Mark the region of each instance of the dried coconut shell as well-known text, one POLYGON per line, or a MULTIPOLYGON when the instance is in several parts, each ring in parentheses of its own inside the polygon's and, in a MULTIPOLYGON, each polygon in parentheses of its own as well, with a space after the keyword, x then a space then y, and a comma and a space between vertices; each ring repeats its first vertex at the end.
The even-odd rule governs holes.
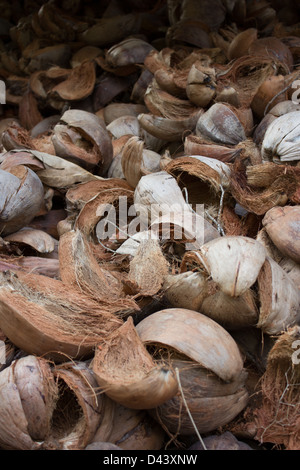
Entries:
POLYGON ((264 217, 262 223, 271 239, 281 253, 299 264, 300 262, 300 206, 286 206, 282 207, 274 207, 267 212, 264 217))
POLYGON ((10 340, 21 349, 31 354, 47 356, 61 362, 67 357, 75 359, 90 356, 95 345, 101 337, 120 325, 122 321, 108 311, 106 307, 70 286, 66 291, 66 286, 62 281, 35 274, 29 274, 18 271, 17 275, 9 272, 1 275, 0 303, 1 301, 0 327, 10 340))
POLYGON ((118 446, 123 450, 147 450, 161 450, 165 437, 165 433, 160 424, 151 418, 147 410, 136 410, 125 407, 108 398, 105 403, 103 420, 94 437, 93 442, 98 442, 99 438, 118 446), (107 427, 103 426, 103 421, 107 422, 107 427), (103 427, 106 429, 103 434, 103 427))
POLYGON ((295 326, 279 336, 268 355, 268 360, 266 370, 260 380, 262 397, 261 405, 255 411, 253 420, 255 425, 256 433, 255 438, 261 443, 271 443, 274 445, 284 446, 285 450, 299 450, 299 428, 298 424, 299 412, 299 363, 298 359, 299 355, 294 345, 299 345, 299 341, 300 335, 299 326, 295 326))
POLYGON ((238 297, 242 295, 250 289, 256 281, 261 268, 265 262, 266 256, 266 252, 263 245, 249 237, 237 236, 224 236, 204 244, 200 249, 200 260, 214 282, 219 286, 223 293, 233 297, 238 297))
POLYGON ((262 331, 268 334, 279 334, 298 323, 300 318, 300 293, 298 287, 285 271, 279 265, 276 261, 269 257, 267 257, 261 269, 257 280, 258 282, 259 302, 260 300, 259 319, 257 325, 262 331))
POLYGON ((236 380, 242 372, 243 368, 243 362, 236 344, 233 339, 225 329, 211 319, 198 312, 186 309, 178 308, 168 308, 154 313, 139 322, 136 327, 138 333, 142 341, 147 345, 158 345, 175 350, 179 353, 183 354, 193 361, 201 365, 214 373, 227 383, 236 380))
POLYGON ((60 274, 61 279, 65 284, 73 287, 95 299, 101 304, 105 304, 107 309, 111 309, 111 313, 122 315, 133 313, 139 309, 135 302, 129 298, 125 298, 123 287, 120 279, 118 279, 117 275, 105 269, 105 265, 101 266, 98 263, 87 240, 78 229, 67 232, 60 237, 59 242, 59 252, 60 274))
POLYGON ((58 388, 51 371, 50 365, 45 359, 33 356, 28 356, 13 362, 0 373, 0 390, 1 402, 0 425, 0 445, 2 449, 9 450, 37 450, 41 448, 43 440, 48 437, 51 425, 51 419, 58 395, 58 388))
POLYGON ((102 390, 113 400, 131 409, 150 409, 156 407, 176 394, 177 390, 177 382, 172 370, 167 369, 164 364, 155 364, 151 356, 147 351, 139 337, 135 329, 132 318, 130 316, 127 321, 120 328, 103 343, 99 343, 95 353, 92 365, 93 371, 97 381, 102 390))
POLYGON ((56 365, 53 369, 53 373, 58 389, 59 396, 52 417, 50 439, 43 445, 45 449, 52 447, 56 440, 56 447, 61 450, 82 450, 90 443, 101 421, 103 414, 103 401, 101 398, 96 380, 89 366, 84 362, 66 362, 60 365, 56 365))

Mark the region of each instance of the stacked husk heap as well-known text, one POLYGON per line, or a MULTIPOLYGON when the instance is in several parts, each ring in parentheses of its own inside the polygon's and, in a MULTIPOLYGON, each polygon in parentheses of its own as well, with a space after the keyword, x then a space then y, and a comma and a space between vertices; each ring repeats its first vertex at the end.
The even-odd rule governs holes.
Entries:
POLYGON ((148 0, 15 2, 1 1, 0 38, 0 372, 0 450, 245 450, 300 450, 300 11, 299 2, 239 0, 148 0))

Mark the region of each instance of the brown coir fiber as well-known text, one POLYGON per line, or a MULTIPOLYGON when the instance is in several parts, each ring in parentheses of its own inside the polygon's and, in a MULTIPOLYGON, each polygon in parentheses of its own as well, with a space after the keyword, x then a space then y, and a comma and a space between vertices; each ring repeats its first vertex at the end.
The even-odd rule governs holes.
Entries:
POLYGON ((299 398, 300 376, 300 370, 299 359, 297 362, 297 350, 293 347, 300 338, 300 327, 296 326, 279 336, 268 357, 267 367, 265 372, 261 379, 262 406, 256 411, 257 439, 265 443, 269 442, 280 446, 284 446, 286 450, 300 450, 300 405, 299 398))
POLYGON ((122 324, 122 320, 111 314, 107 308, 91 298, 59 280, 36 274, 28 274, 20 271, 16 274, 11 272, 1 274, 0 303, 0 321, 1 329, 12 342, 29 354, 35 354, 61 360, 68 357, 75 358, 87 357, 92 354, 94 346, 111 331, 122 324))

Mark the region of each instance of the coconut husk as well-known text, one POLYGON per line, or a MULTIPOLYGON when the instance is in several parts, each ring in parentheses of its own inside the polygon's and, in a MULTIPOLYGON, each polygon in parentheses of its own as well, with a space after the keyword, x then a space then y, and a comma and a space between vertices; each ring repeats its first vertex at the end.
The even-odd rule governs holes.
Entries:
POLYGON ((57 155, 72 161, 74 161, 82 166, 92 165, 93 168, 97 167, 97 174, 104 175, 110 166, 113 156, 113 150, 111 140, 103 120, 94 114, 90 112, 78 109, 70 109, 63 113, 61 117, 60 123, 56 124, 53 131, 52 139, 57 155))
POLYGON ((42 441, 48 437, 51 425, 51 419, 57 398, 58 394, 58 390, 57 385, 52 374, 50 365, 45 359, 32 356, 28 356, 13 362, 0 373, 0 391, 1 399, 0 430, 0 447, 6 450, 36 450, 41 448, 42 441))
POLYGON ((188 100, 181 99, 162 90, 160 88, 153 78, 147 89, 144 96, 144 101, 146 106, 153 115, 162 117, 170 119, 186 118, 190 118, 191 115, 196 113, 198 110, 197 106, 192 103, 188 100))
POLYGON ((299 322, 300 310, 300 293, 298 287, 285 271, 279 265, 276 261, 269 257, 267 257, 260 271, 258 278, 258 288, 260 304, 259 320, 256 326, 266 333, 271 334, 279 334, 299 322))
POLYGON ((281 446, 283 445, 286 450, 299 450, 299 355, 299 342, 300 334, 299 327, 295 326, 279 336, 268 356, 267 368, 260 382, 262 397, 262 406, 255 411, 255 423, 257 427, 256 438, 260 443, 270 443, 281 446))
POLYGON ((61 280, 66 284, 78 289, 80 291, 85 293, 90 297, 96 299, 101 304, 105 304, 106 308, 115 314, 124 316, 135 312, 140 309, 133 299, 127 298, 125 296, 122 283, 115 273, 105 269, 105 264, 99 265, 88 242, 79 230, 67 232, 60 237, 59 244, 59 252, 60 274, 61 280))
POLYGON ((86 203, 96 197, 99 193, 120 188, 123 189, 134 190, 127 182, 120 178, 111 178, 109 179, 104 179, 92 181, 89 181, 85 183, 79 183, 68 189, 65 196, 66 198, 68 209, 77 211, 82 209, 86 203))
POLYGON ((207 157, 195 156, 189 156, 185 157, 180 157, 172 161, 165 167, 165 171, 171 174, 177 181, 180 187, 186 187, 188 194, 188 199, 190 204, 196 203, 213 205, 219 203, 221 190, 221 186, 226 189, 228 185, 230 176, 230 168, 224 163, 207 157))
POLYGON ((19 120, 22 127, 28 130, 30 130, 43 120, 42 114, 39 112, 37 101, 32 92, 29 89, 22 97, 19 104, 18 113, 19 120))
POLYGON ((103 343, 99 343, 94 356, 92 368, 97 381, 100 386, 110 398, 126 407, 133 409, 150 409, 156 407, 176 394, 177 390, 177 382, 172 370, 166 369, 165 364, 155 364, 151 356, 147 351, 139 337, 134 327, 132 318, 130 316, 121 328, 120 328, 103 343))
POLYGON ((155 420, 151 418, 147 410, 137 410, 128 408, 106 397, 103 413, 103 419, 93 439, 94 443, 104 440, 118 446, 123 450, 160 450, 163 445, 165 437, 165 433, 161 426, 155 420))
POLYGON ((219 160, 225 163, 232 163, 239 154, 240 154, 241 150, 234 147, 233 148, 229 146, 214 144, 210 141, 209 143, 199 136, 191 134, 185 137, 184 142, 184 152, 186 156, 191 155, 200 155, 219 160))
POLYGON ((39 253, 50 253, 54 251, 55 247, 55 239, 50 235, 47 232, 28 227, 24 227, 18 231, 4 237, 4 240, 10 243, 20 245, 25 245, 34 249, 39 253))
POLYGON ((18 273, 9 272, 1 274, 1 288, 0 292, 1 312, 0 324, 1 328, 8 338, 21 349, 30 354, 42 355, 62 362, 66 357, 79 358, 90 356, 96 343, 113 329, 118 327, 123 321, 116 316, 111 314, 106 307, 70 286, 66 290, 66 285, 59 280, 36 274, 28 274, 18 270, 18 273))
POLYGON ((244 328, 256 325, 258 320, 258 309, 256 303, 256 297, 254 292, 249 289, 247 292, 240 296, 234 298, 223 293, 222 291, 218 290, 210 295, 207 295, 203 301, 199 310, 203 314, 208 316, 228 330, 234 330, 240 328, 244 328))
POLYGON ((90 443, 101 421, 103 414, 103 401, 100 395, 97 383, 90 367, 84 362, 67 362, 55 366, 52 371, 58 388, 58 397, 55 408, 52 415, 50 436, 43 445, 43 449, 47 449, 55 448, 59 450, 82 450, 90 443))
POLYGON ((70 70, 68 78, 52 88, 51 93, 56 94, 63 100, 71 101, 80 100, 84 99, 91 95, 94 89, 96 80, 95 63, 91 60, 86 60, 70 70))
POLYGON ((0 227, 2 236, 12 234, 28 224, 39 214, 44 202, 44 188, 40 179, 34 171, 23 165, 17 165, 7 171, 0 169, 1 188, 0 205, 0 227))
POLYGON ((1 254, 0 263, 0 271, 4 272, 8 270, 14 271, 22 270, 28 273, 41 274, 53 278, 60 279, 59 260, 54 258, 48 258, 36 256, 14 256, 11 254, 6 256, 1 254))
POLYGON ((244 294, 253 286, 256 281, 261 268, 265 262, 266 256, 265 248, 258 242, 249 237, 238 236, 236 237, 225 236, 212 240, 201 247, 198 253, 198 264, 201 264, 211 278, 219 287, 222 292, 232 297, 238 297, 244 294))
POLYGON ((249 55, 245 55, 236 59, 224 70, 218 74, 218 86, 231 86, 237 90, 240 106, 247 108, 249 107, 259 88, 265 80, 281 71, 284 72, 284 68, 281 63, 273 58, 260 57, 256 57, 249 55))
POLYGON ((195 426, 199 433, 208 433, 233 420, 245 407, 248 401, 248 393, 244 386, 245 376, 230 384, 222 382, 218 377, 197 363, 175 359, 171 361, 173 367, 178 370, 181 387, 181 391, 174 397, 155 409, 150 411, 151 416, 161 423, 166 430, 174 439, 177 435, 186 436, 190 436, 195 434, 195 426), (191 420, 190 415, 193 417, 193 423, 191 420))
MULTIPOLYGON (((95 175, 75 164, 57 156, 31 149, 28 153, 34 157, 34 161, 40 162, 43 166, 43 169, 40 169, 36 172, 43 184, 52 188, 61 188, 66 189, 77 183, 87 182, 93 180, 102 180, 102 177, 95 175)), ((16 156, 19 152, 25 153, 23 152, 27 150, 15 150, 10 151, 16 156)))
POLYGON ((243 373, 243 362, 236 344, 226 330, 211 319, 200 313, 186 309, 178 308, 169 308, 155 312, 145 318, 137 324, 136 328, 139 335, 143 342, 148 346, 158 345, 173 349, 206 368, 227 382, 233 381, 243 373), (223 361, 218 360, 221 356, 223 361))
POLYGON ((141 240, 139 248, 137 250, 135 255, 130 263, 130 269, 128 275, 128 281, 136 286, 136 292, 144 296, 153 296, 159 292, 163 284, 165 277, 169 271, 169 266, 167 261, 164 256, 158 241, 150 238, 149 240, 141 240))
POLYGON ((231 178, 230 191, 232 195, 239 204, 247 210, 259 216, 263 215, 274 206, 283 206, 288 202, 289 198, 293 196, 298 186, 294 176, 290 173, 282 174, 273 180, 272 183, 265 187, 260 187, 257 185, 253 186, 253 179, 251 179, 251 186, 246 173, 257 171, 264 170, 264 165, 259 165, 250 169, 245 170, 240 163, 233 168, 232 167, 231 178))
POLYGON ((284 207, 274 207, 267 212, 264 217, 262 223, 272 241, 282 254, 290 258, 298 264, 300 263, 300 236, 298 224, 300 216, 300 206, 286 206, 284 207), (282 229, 284 226, 284 232, 282 229))
MULTIPOLYGON (((87 202, 81 210, 76 220, 75 227, 82 231, 83 234, 92 238, 98 236, 103 239, 104 233, 100 232, 105 229, 105 226, 97 228, 98 224, 109 209, 115 208, 117 213, 119 205, 124 201, 127 209, 133 202, 134 191, 131 187, 130 190, 126 182, 126 187, 122 187, 118 184, 115 186, 108 188, 103 188, 97 195, 87 202)), ((117 222, 115 219, 113 227, 108 227, 108 233, 116 233, 116 226, 117 222)))
POLYGON ((276 247, 266 231, 265 228, 263 228, 256 233, 256 238, 260 243, 264 245, 268 256, 278 263, 280 267, 284 270, 295 283, 298 286, 300 286, 300 265, 294 261, 290 258, 286 256, 276 247))

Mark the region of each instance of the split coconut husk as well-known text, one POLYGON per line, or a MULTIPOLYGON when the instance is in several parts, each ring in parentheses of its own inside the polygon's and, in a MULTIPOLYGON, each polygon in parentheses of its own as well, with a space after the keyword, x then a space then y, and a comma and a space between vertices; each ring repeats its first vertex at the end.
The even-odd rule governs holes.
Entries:
POLYGON ((263 375, 260 382, 262 397, 262 405, 255 411, 256 439, 262 443, 271 443, 274 445, 283 445, 286 450, 299 450, 299 357, 300 333, 299 326, 295 326, 279 336, 275 344, 269 353, 266 371, 263 375))
POLYGON ((175 370, 180 371, 176 375, 180 382, 182 393, 178 392, 175 397, 155 409, 151 414, 171 433, 186 435, 195 434, 195 429, 182 402, 184 396, 188 407, 192 415, 195 425, 199 432, 209 432, 216 428, 222 423, 230 421, 235 416, 246 406, 248 395, 243 386, 245 378, 245 372, 243 368, 243 361, 236 343, 226 330, 209 318, 197 312, 185 309, 173 308, 159 311, 150 315, 137 324, 136 329, 141 339, 148 348, 152 348, 154 357, 165 357, 175 370), (183 361, 176 362, 179 357, 183 361), (175 353, 174 361, 171 360, 175 353), (216 404, 220 403, 220 409, 216 404), (219 354, 222 360, 218 359, 219 354))
POLYGON ((126 407, 133 409, 150 409, 156 407, 175 395, 177 391, 177 382, 173 371, 168 369, 164 364, 155 364, 151 356, 147 351, 137 333, 134 326, 132 318, 130 316, 122 327, 121 327, 103 343, 99 343, 93 360, 92 367, 97 381, 102 390, 112 399, 126 407))
POLYGON ((44 201, 44 188, 40 179, 34 171, 23 165, 19 165, 12 168, 7 171, 0 169, 1 190, 0 203, 0 229, 2 235, 7 235, 17 231, 31 222, 35 216, 39 214, 44 201))
POLYGON ((107 308, 83 293, 69 286, 66 290, 66 284, 59 280, 36 274, 30 274, 19 271, 17 273, 9 272, 1 274, 0 303, 1 301, 0 327, 9 339, 21 349, 28 353, 51 358, 61 362, 67 358, 84 358, 92 355, 94 346, 99 340, 113 329, 118 327, 123 322, 115 315, 111 314, 107 308))
POLYGON ((124 177, 130 186, 134 188, 136 187, 141 177, 147 174, 156 172, 160 170, 161 154, 145 148, 145 142, 137 136, 132 136, 125 143, 121 153, 121 164, 124 177))
POLYGON ((92 443, 97 443, 103 441, 112 443, 123 450, 160 450, 163 445, 165 437, 165 433, 161 426, 149 415, 148 410, 138 410, 125 407, 111 399, 104 394, 102 398, 105 404, 103 407, 103 418, 99 427, 93 439, 92 443))
POLYGON ((267 212, 264 217, 262 223, 272 241, 282 254, 293 260, 299 264, 300 262, 300 206, 285 206, 283 207, 274 207, 267 212))
POLYGON ((4 450, 79 450, 84 448, 91 440, 94 435, 101 420, 101 397, 96 394, 97 385, 91 371, 84 363, 68 363, 55 367, 45 359, 29 355, 15 361, 0 373, 1 412, 0 427, 0 445, 4 450))
POLYGON ((23 245, 31 248, 42 254, 52 253, 55 249, 55 244, 56 240, 50 235, 47 232, 28 227, 24 227, 19 230, 11 234, 4 237, 4 240, 12 244, 23 246, 23 245))
POLYGON ((224 192, 228 188, 230 180, 230 167, 226 164, 213 158, 206 157, 198 155, 189 155, 191 156, 179 157, 172 161, 165 167, 165 171, 171 174, 177 181, 178 185, 182 188, 186 188, 188 195, 188 200, 190 204, 198 203, 210 206, 215 205, 220 203, 221 192, 223 187, 224 192))
POLYGON ((123 316, 136 312, 139 308, 133 299, 126 297, 123 289, 123 285, 117 274, 105 269, 105 265, 100 266, 95 257, 87 240, 78 229, 67 232, 60 237, 59 242, 59 252, 60 274, 61 280, 67 285, 77 289, 90 297, 96 299, 101 304, 105 304, 107 309, 111 309, 111 313, 123 316))

